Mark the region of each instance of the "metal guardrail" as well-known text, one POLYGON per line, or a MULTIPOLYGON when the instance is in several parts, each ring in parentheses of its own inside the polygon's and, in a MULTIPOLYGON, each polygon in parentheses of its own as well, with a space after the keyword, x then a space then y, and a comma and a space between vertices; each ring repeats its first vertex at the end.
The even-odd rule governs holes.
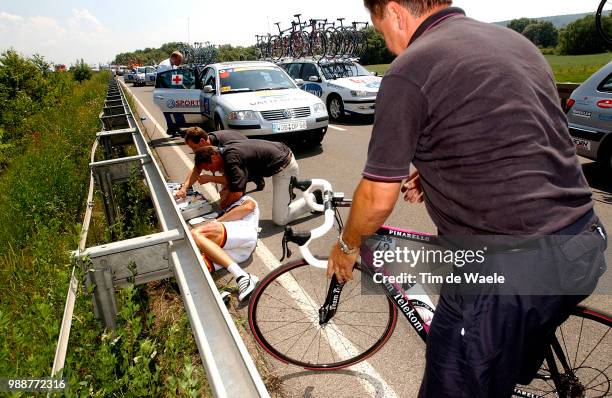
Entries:
MULTIPOLYGON (((217 397, 269 397, 267 390, 219 294, 216 286, 208 271, 203 268, 201 255, 191 236, 189 229, 166 186, 166 182, 136 121, 123 90, 113 79, 109 87, 104 109, 99 118, 104 129, 97 134, 97 140, 92 149, 90 190, 80 243, 75 255, 82 263, 86 272, 86 283, 94 285, 94 311, 107 327, 114 329, 117 309, 114 294, 115 287, 126 283, 128 279, 139 284, 172 276, 176 278, 212 392, 217 397), (152 200, 162 232, 146 236, 89 248, 85 247, 93 203, 94 182, 102 191, 107 222, 111 223, 115 218, 115 209, 113 186, 116 182, 125 180, 133 167, 138 167, 150 191, 152 200), (137 150, 137 156, 94 162, 94 155, 98 142, 102 144, 107 159, 114 147, 133 143, 137 150), (127 268, 130 263, 137 265, 135 275, 127 268)), ((73 270, 53 368, 53 376, 59 375, 64 365, 77 286, 73 270)))

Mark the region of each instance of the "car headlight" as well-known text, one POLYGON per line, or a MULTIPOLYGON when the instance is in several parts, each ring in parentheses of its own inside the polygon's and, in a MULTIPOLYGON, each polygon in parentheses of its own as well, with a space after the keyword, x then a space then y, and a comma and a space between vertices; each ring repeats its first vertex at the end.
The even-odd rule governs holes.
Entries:
POLYGON ((354 90, 350 91, 351 96, 356 97, 365 97, 376 96, 377 94, 376 92, 372 92, 357 90, 354 90))
POLYGON ((314 104, 314 111, 315 113, 320 112, 325 112, 326 110, 326 108, 324 104, 322 103, 318 103, 314 104))
POLYGON ((257 118, 257 114, 253 111, 233 111, 228 114, 228 120, 256 120, 257 118))

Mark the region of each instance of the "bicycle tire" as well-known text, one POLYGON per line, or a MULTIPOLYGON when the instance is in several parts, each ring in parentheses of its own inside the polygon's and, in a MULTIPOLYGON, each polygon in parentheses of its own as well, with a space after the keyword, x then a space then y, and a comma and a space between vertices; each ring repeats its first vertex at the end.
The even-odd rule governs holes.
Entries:
POLYGON ((295 58, 300 58, 306 54, 308 50, 308 36, 306 32, 301 31, 297 31, 291 34, 290 39, 291 56, 295 58))
POLYGON ((535 379, 527 386, 518 386, 519 389, 530 394, 534 397, 544 396, 549 397, 561 396, 578 397, 607 397, 612 396, 612 360, 610 356, 612 349, 612 334, 609 330, 612 326, 612 319, 609 315, 578 305, 564 323, 558 327, 555 335, 571 368, 563 370, 560 360, 555 358, 559 373, 568 389, 560 393, 550 377, 549 365, 545 361, 538 373, 540 377, 535 379), (589 336, 584 336, 583 332, 588 331, 589 336), (581 343, 585 343, 587 348, 581 347, 581 343))
POLYGON ((318 60, 325 56, 327 49, 327 37, 323 31, 317 30, 313 34, 309 36, 308 47, 308 55, 312 56, 316 60, 318 60))
POLYGON ((607 0, 601 0, 596 13, 596 28, 601 37, 609 44, 612 44, 612 37, 604 28, 602 22, 602 15, 604 11, 605 10, 603 10, 607 2, 607 0))
POLYGON ((276 269, 263 279, 252 294, 249 304, 249 326, 258 343, 271 355, 282 362, 291 364, 310 370, 335 370, 350 366, 366 359, 382 348, 392 334, 397 321, 397 309, 382 291, 377 294, 361 294, 361 268, 357 265, 354 272, 354 278, 344 286, 338 306, 338 310, 332 321, 321 328, 318 321, 318 311, 326 296, 329 282, 326 276, 326 270, 311 266, 302 259, 284 265, 276 269))
POLYGON ((271 49, 270 54, 272 59, 276 61, 280 61, 284 56, 286 51, 285 42, 284 38, 280 36, 273 36, 271 39, 271 49))

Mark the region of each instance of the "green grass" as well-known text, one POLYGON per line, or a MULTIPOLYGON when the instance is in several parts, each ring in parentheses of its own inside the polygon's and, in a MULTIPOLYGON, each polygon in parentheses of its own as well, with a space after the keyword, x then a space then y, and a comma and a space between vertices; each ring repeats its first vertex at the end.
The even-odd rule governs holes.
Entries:
MULTIPOLYGON (((551 66, 557 82, 566 82, 581 83, 603 66, 612 60, 612 53, 603 53, 599 54, 572 56, 544 55, 551 66)), ((374 72, 378 72, 379 76, 383 76, 390 64, 366 65, 367 69, 374 72)))
POLYGON ((544 55, 551 66, 557 82, 564 82, 581 83, 603 66, 612 60, 612 53, 571 56, 549 55, 544 55))
MULTIPOLYGON (((89 177, 89 153, 100 125, 99 116, 108 84, 109 74, 95 74, 91 80, 76 84, 71 78, 63 82, 66 95, 54 106, 30 112, 27 126, 18 126, 25 136, 19 142, 18 150, 0 173, 0 308, 0 375, 4 377, 42 377, 50 375, 56 347, 72 265, 70 251, 76 249, 84 211, 89 177)), ((75 397, 139 396, 154 397, 198 397, 211 395, 206 382, 206 376, 176 284, 170 281, 161 281, 154 284, 128 287, 117 291, 118 313, 118 328, 113 331, 105 330, 94 316, 90 292, 81 287, 78 291, 64 372, 69 388, 60 396, 75 397)), ((121 211, 118 223, 112 228, 120 239, 154 232, 154 215, 149 206, 140 206, 148 201, 148 194, 139 174, 133 174, 129 182, 115 190, 121 211)), ((101 243, 108 240, 110 234, 102 218, 101 200, 97 197, 91 240, 101 243)), ((77 266, 78 278, 83 280, 83 271, 77 266)))

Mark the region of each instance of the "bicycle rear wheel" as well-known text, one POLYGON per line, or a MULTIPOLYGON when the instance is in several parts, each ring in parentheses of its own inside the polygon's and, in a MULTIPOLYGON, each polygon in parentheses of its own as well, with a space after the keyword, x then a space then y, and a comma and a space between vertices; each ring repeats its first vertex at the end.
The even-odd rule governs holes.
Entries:
POLYGON ((366 294, 362 291, 362 279, 366 280, 369 276, 361 272, 361 268, 357 265, 353 274, 353 279, 344 285, 335 316, 327 324, 319 325, 319 309, 325 301, 329 284, 325 270, 311 266, 302 259, 279 267, 263 279, 252 295, 249 305, 249 325, 259 344, 270 354, 281 361, 312 370, 333 370, 353 365, 371 356, 383 346, 392 334, 397 320, 397 309, 386 296, 382 290, 366 294))
POLYGON ((520 390, 534 395, 527 395, 515 394, 519 396, 542 397, 612 397, 612 333, 610 329, 612 325, 612 317, 579 305, 570 316, 556 331, 557 348, 554 365, 558 370, 561 386, 561 390, 555 385, 549 363, 545 362, 539 372, 535 380, 528 386, 521 386, 520 390))
POLYGON ((609 22, 610 18, 612 15, 612 1, 605 0, 601 0, 596 13, 596 26, 597 30, 600 35, 608 44, 612 44, 612 36, 611 27, 612 23, 609 22))

